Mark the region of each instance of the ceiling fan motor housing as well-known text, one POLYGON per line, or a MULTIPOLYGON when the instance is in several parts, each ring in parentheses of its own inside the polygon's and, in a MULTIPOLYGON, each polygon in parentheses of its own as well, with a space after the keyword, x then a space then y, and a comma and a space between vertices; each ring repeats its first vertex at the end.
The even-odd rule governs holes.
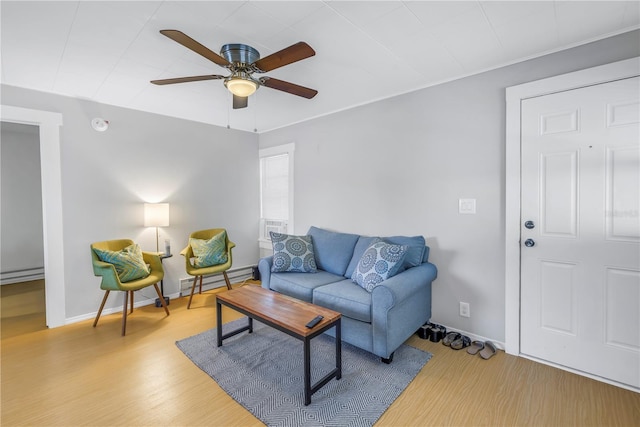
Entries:
POLYGON ((226 44, 221 47, 220 55, 230 62, 236 64, 240 63, 249 65, 260 59, 260 55, 258 51, 254 48, 250 46, 242 44, 226 44))

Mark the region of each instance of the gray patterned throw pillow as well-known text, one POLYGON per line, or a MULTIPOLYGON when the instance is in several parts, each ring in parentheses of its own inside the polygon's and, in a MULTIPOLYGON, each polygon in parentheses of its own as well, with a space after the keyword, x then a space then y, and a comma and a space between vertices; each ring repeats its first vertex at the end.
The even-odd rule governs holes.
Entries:
POLYGON ((407 245, 397 245, 389 244, 381 240, 376 240, 365 251, 352 275, 352 281, 358 284, 366 290, 370 292, 380 283, 396 274, 403 261, 408 249, 407 245))
POLYGON ((273 259, 272 272, 296 272, 313 273, 317 272, 314 250, 311 236, 294 236, 280 233, 270 232, 274 254, 273 259))

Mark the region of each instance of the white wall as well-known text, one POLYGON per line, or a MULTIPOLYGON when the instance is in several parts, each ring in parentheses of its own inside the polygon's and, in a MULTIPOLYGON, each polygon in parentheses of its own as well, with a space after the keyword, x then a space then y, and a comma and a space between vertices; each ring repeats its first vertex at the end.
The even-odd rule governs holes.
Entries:
MULTIPOLYGON (((96 312, 103 294, 99 287, 100 279, 93 276, 89 248, 90 242, 118 238, 130 238, 140 243, 144 250, 155 250, 155 229, 143 227, 143 202, 169 202, 171 206, 171 226, 160 229, 161 245, 165 238, 171 239, 173 258, 165 260, 165 294, 177 293, 179 279, 185 277, 184 260, 178 253, 186 245, 189 233, 194 230, 217 227, 227 228, 230 237, 237 245, 234 251, 234 263, 236 267, 256 264, 258 259, 259 180, 257 135, 204 124, 2 85, 2 104, 62 113, 64 124, 61 128, 61 146, 66 312, 66 319, 78 318, 96 312), (92 117, 103 117, 111 122, 107 133, 95 132, 90 125, 92 117)), ((122 295, 109 297, 107 307, 121 308, 122 295)), ((152 288, 137 293, 136 298, 156 298, 152 288)))
POLYGON ((0 272, 3 282, 11 283, 25 276, 42 274, 44 267, 42 205, 39 138, 38 127, 2 122, 1 127, 0 143, 1 149, 1 177, 0 254, 1 267, 0 272))
POLYGON ((505 181, 505 87, 640 55, 639 31, 635 31, 605 40, 342 112, 260 135, 260 149, 292 141, 296 143, 295 168, 295 233, 304 234, 311 225, 342 231, 372 235, 424 235, 431 250, 431 261, 438 266, 439 275, 433 286, 433 321, 500 342, 504 341, 505 319, 504 239, 505 181), (458 215, 458 198, 477 198, 477 215, 458 215), (470 303, 471 317, 467 319, 458 315, 459 300, 470 303))

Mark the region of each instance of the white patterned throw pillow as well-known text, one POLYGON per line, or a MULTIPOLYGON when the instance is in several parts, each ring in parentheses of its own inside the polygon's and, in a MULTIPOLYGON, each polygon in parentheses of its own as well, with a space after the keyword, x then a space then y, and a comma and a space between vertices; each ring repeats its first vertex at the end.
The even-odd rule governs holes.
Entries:
POLYGON ((381 240, 376 240, 366 249, 352 275, 351 280, 370 292, 380 283, 396 274, 403 261, 408 249, 407 245, 397 245, 389 244, 381 240))
POLYGON ((296 272, 313 273, 317 272, 314 250, 311 236, 294 236, 281 233, 270 232, 274 255, 273 258, 272 272, 296 272))

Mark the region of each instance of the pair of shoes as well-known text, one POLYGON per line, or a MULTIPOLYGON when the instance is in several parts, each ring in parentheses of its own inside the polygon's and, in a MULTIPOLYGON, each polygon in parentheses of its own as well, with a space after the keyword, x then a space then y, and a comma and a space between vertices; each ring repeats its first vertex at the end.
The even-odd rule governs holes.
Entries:
POLYGON ((481 341, 473 341, 469 349, 467 349, 467 352, 472 355, 478 354, 485 360, 490 358, 495 355, 497 350, 494 344, 490 341, 483 342, 481 341))
POLYGON ((446 328, 443 326, 435 324, 429 322, 426 323, 418 329, 417 333, 420 338, 424 339, 428 339, 433 342, 438 342, 445 337, 446 333, 446 328))
POLYGON ((486 341, 484 344, 484 348, 479 353, 482 358, 486 360, 490 358, 494 355, 495 355, 497 350, 494 344, 490 341, 486 341))
POLYGON ((485 343, 481 341, 473 341, 469 349, 467 349, 467 353, 472 354, 470 355, 475 355, 485 347, 485 343))
POLYGON ((462 334, 459 338, 451 342, 451 348, 457 350, 467 347, 471 344, 471 342, 470 338, 462 334))
POLYGON ((447 332, 445 327, 441 325, 435 324, 430 323, 429 333, 429 338, 431 342, 438 342, 444 338, 447 332))
POLYGON ((449 332, 443 339, 442 341, 443 345, 447 346, 451 346, 452 342, 457 341, 455 340, 461 339, 462 335, 456 332, 449 332))

